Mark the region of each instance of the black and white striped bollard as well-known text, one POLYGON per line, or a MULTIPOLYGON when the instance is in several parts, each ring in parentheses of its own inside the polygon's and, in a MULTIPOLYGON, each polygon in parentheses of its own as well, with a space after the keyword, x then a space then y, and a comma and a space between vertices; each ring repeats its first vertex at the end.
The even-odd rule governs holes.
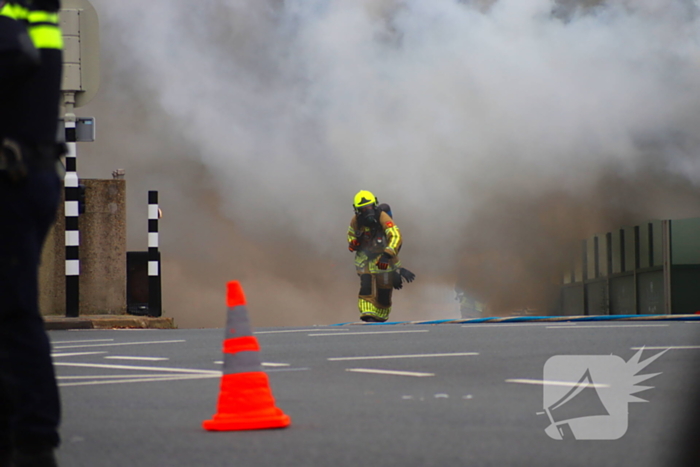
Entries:
POLYGON ((65 161, 66 171, 64 181, 65 205, 65 280, 66 317, 79 317, 79 278, 80 274, 79 253, 79 245, 80 245, 78 220, 79 216, 79 181, 77 173, 77 167, 76 122, 67 120, 65 124, 65 134, 68 150, 65 161))
POLYGON ((158 191, 148 191, 148 198, 149 205, 148 210, 148 273, 149 279, 148 283, 149 297, 149 315, 155 317, 161 316, 162 312, 160 264, 158 222, 159 216, 158 195, 158 191))

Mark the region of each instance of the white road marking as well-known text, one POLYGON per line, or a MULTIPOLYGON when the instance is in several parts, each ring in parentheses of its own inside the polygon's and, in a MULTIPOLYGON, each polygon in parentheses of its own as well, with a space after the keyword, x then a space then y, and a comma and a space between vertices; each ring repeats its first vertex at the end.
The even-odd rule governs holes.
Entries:
MULTIPOLYGON (((262 362, 261 364, 262 366, 271 367, 287 367, 291 365, 287 363, 276 363, 266 362, 262 362)), ((219 364, 221 364, 220 365, 224 363, 223 361, 215 361, 212 363, 219 364)))
MULTIPOLYGON (((610 324, 608 325, 579 325, 570 328, 578 329, 585 328, 613 328, 636 327, 668 327, 668 324, 610 324)), ((560 326, 547 326, 548 329, 563 328, 560 326)))
POLYGON ((154 357, 132 356, 104 356, 105 359, 128 360, 152 361, 164 361, 169 360, 169 358, 163 357, 154 357))
MULTIPOLYGON (((196 379, 216 378, 221 376, 223 372, 215 371, 185 370, 180 369, 172 369, 175 371, 193 371, 197 373, 193 374, 177 375, 172 374, 120 375, 100 375, 78 376, 57 376, 57 380, 66 382, 59 382, 58 386, 62 387, 113 384, 134 383, 164 381, 172 381, 196 379), (75 381, 77 380, 88 380, 86 381, 75 381)), ((309 368, 281 368, 268 371, 300 371, 309 370, 309 368)), ((117 365, 110 365, 110 367, 121 367, 117 365)), ((145 367, 126 367, 129 368, 143 368, 145 367)), ((67 367, 72 365, 63 365, 67 367)))
POLYGON ((167 381, 190 380, 218 377, 220 375, 181 375, 177 376, 144 378, 134 378, 119 380, 113 380, 89 381, 85 382, 63 383, 58 384, 59 387, 95 385, 112 384, 135 383, 161 381, 167 381))
POLYGON ((97 351, 95 352, 80 352, 58 353, 53 353, 52 352, 51 357, 68 357, 75 356, 92 355, 108 353, 105 351, 97 351))
POLYGON ((350 330, 346 329, 322 329, 324 330, 318 329, 302 329, 300 330, 287 330, 265 331, 257 331, 253 333, 256 334, 262 334, 285 333, 306 332, 325 331, 343 331, 345 332, 350 330))
POLYGON ((427 330, 404 330, 400 331, 385 331, 363 332, 349 332, 341 334, 330 333, 330 334, 323 333, 317 334, 308 334, 308 336, 336 336, 340 335, 344 336, 349 335, 372 335, 383 334, 406 333, 411 333, 426 332, 430 332, 427 330))
POLYGON ((415 358, 432 357, 439 357, 462 356, 472 356, 479 355, 479 353, 473 352, 465 352, 461 353, 447 353, 425 354, 401 355, 370 356, 352 357, 337 357, 327 358, 327 360, 332 361, 364 360, 383 359, 415 358))
POLYGON ((221 375, 222 371, 186 369, 178 368, 158 367, 144 366, 117 365, 107 364, 76 363, 72 362, 55 362, 53 365, 58 366, 81 367, 92 368, 119 369, 156 371, 182 373, 200 374, 202 375, 206 374, 221 375))
POLYGON ((405 376, 424 377, 433 376, 436 374, 432 373, 410 372, 404 371, 384 370, 374 369, 351 368, 345 370, 347 371, 365 373, 394 375, 405 376))
POLYGON ((114 341, 114 339, 91 339, 87 340, 83 340, 63 341, 52 341, 52 344, 56 345, 57 344, 79 343, 90 342, 103 342, 114 341))
POLYGON ((611 386, 607 384, 587 383, 583 384, 578 382, 571 382, 561 381, 545 380, 523 379, 508 379, 504 382, 511 383, 527 384, 536 385, 543 385, 558 386, 575 387, 579 386, 583 387, 602 388, 608 388, 611 386))
POLYGON ((659 350, 672 349, 683 350, 700 349, 700 346, 695 346, 689 345, 687 346, 655 346, 633 347, 630 349, 634 350, 659 350))
POLYGON ((77 380, 81 379, 85 380, 102 379, 108 379, 131 378, 169 378, 174 376, 169 374, 157 375, 153 374, 139 375, 138 374, 132 375, 128 375, 124 374, 122 375, 98 375, 76 376, 57 376, 57 380, 77 380))
POLYGON ((503 323, 495 322, 491 324, 463 324, 460 326, 467 328, 488 328, 511 327, 516 327, 518 326, 523 327, 537 325, 537 327, 541 327, 543 325, 571 326, 577 325, 576 323, 568 322, 557 323, 555 322, 546 322, 512 323, 503 323))
POLYGON ((178 343, 187 342, 184 340, 167 340, 163 341, 147 341, 135 342, 119 343, 101 344, 79 345, 63 346, 54 348, 58 350, 61 349, 89 347, 121 346, 130 345, 150 344, 173 343, 178 343))
POLYGON ((307 367, 301 367, 299 368, 281 368, 266 370, 266 373, 275 372, 279 372, 298 371, 303 371, 311 369, 307 367))

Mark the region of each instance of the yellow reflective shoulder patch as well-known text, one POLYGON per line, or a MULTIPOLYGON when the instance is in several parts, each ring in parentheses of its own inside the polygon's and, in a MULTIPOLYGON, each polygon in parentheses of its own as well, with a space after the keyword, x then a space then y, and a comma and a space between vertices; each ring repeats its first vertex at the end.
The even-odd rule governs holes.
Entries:
POLYGON ((63 38, 60 30, 57 26, 49 25, 38 25, 34 26, 30 25, 29 30, 29 34, 34 44, 37 49, 56 49, 60 50, 63 49, 63 38))
POLYGON ((4 5, 0 11, 0 16, 5 16, 18 21, 25 20, 27 19, 29 11, 25 8, 19 5, 15 4, 8 4, 10 3, 4 5))

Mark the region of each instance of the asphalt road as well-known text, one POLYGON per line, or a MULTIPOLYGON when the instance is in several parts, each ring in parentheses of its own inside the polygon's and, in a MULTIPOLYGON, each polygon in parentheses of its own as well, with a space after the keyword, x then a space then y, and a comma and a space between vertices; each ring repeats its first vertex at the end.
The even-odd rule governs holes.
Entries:
MULTIPOLYGON (((200 423, 215 414, 220 378, 223 329, 50 331, 63 404, 62 446, 57 455, 62 466, 168 467, 173 466, 318 466, 347 467, 370 466, 633 466, 637 467, 671 465, 690 402, 699 391, 693 372, 700 358, 700 322, 614 322, 566 324, 480 324, 324 326, 304 328, 265 328, 256 330, 263 367, 269 375, 277 406, 292 418, 292 425, 287 429, 238 432, 206 432, 200 423), (567 388, 563 371, 544 373, 548 358, 559 355, 618 356, 627 363, 645 345, 641 360, 673 347, 638 374, 662 373, 641 384, 655 388, 636 394, 649 402, 612 405, 604 400, 611 423, 627 422, 623 436, 615 440, 554 440, 544 432, 551 422, 544 408, 544 388, 567 388)), ((580 397, 579 409, 595 412, 602 401, 580 397)))

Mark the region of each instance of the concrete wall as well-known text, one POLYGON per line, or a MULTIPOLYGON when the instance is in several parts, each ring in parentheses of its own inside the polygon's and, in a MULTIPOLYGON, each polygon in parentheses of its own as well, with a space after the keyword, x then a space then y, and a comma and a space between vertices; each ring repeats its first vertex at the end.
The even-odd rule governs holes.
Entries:
POLYGON ((58 314, 65 315, 65 219, 64 200, 62 195, 58 208, 56 221, 49 231, 42 253, 42 258, 39 270, 39 303, 41 312, 45 315, 58 314))
MULTIPOLYGON (((125 180, 104 180, 82 179, 81 183, 85 184, 85 213, 80 215, 79 221, 80 237, 80 315, 97 314, 126 314, 126 191, 125 180)), ((43 314, 65 315, 65 246, 63 201, 61 200, 57 220, 48 236, 43 253, 40 271, 40 305, 43 314)))

